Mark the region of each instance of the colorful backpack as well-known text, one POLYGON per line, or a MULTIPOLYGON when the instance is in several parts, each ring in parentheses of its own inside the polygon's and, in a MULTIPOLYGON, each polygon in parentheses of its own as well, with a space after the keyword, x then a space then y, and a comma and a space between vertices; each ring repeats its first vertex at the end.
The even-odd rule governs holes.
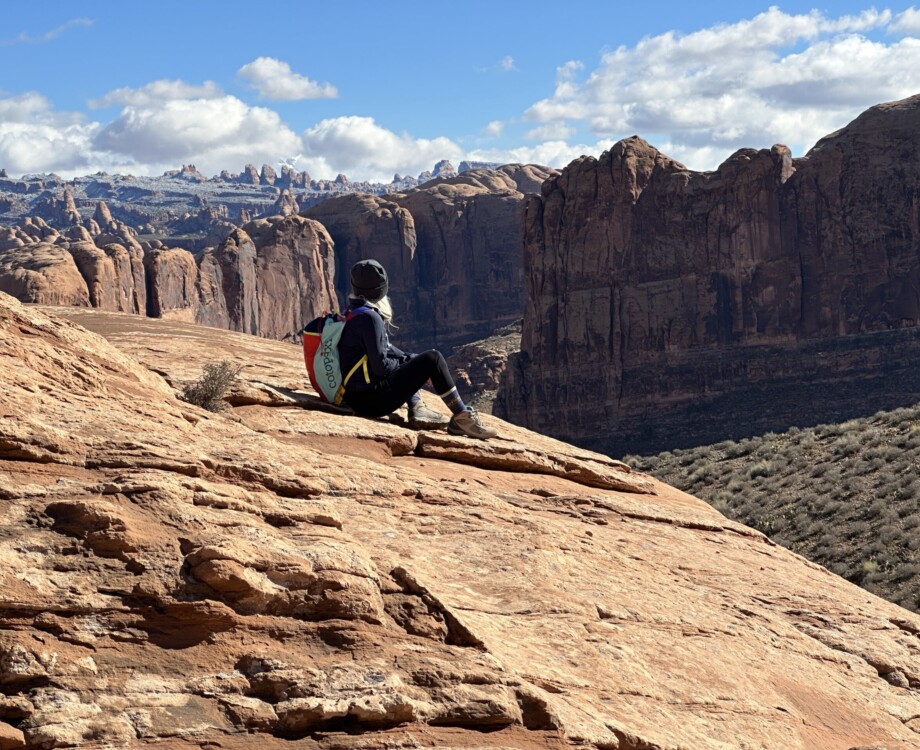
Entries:
POLYGON ((339 360, 338 345, 345 325, 353 316, 372 309, 368 307, 360 307, 353 310, 347 310, 344 316, 336 312, 324 314, 307 324, 301 331, 305 363, 311 383, 322 399, 327 402, 338 405, 343 401, 346 384, 359 368, 363 367, 367 372, 367 358, 365 354, 343 379, 339 360))

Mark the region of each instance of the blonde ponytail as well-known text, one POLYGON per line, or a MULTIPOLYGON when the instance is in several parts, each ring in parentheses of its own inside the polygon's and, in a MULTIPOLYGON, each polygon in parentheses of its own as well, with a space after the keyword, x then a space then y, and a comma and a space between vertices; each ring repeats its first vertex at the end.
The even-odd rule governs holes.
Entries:
POLYGON ((397 330, 398 327, 393 323, 393 311, 391 302, 389 296, 385 296, 378 300, 374 301, 369 301, 352 291, 352 297, 361 300, 378 311, 386 326, 387 330, 397 330))

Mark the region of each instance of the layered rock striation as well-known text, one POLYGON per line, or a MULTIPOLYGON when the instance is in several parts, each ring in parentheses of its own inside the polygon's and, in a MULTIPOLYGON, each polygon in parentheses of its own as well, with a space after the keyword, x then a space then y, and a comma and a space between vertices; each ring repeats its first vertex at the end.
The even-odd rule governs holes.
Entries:
POLYGON ((377 747, 504 748, 770 748, 846 750, 866 746, 909 749, 920 735, 920 619, 845 582, 690 497, 609 459, 500 422, 501 439, 485 443, 312 410, 316 397, 302 391, 302 369, 281 343, 187 324, 76 308, 40 310, 0 295, 0 504, 0 739, 5 747, 297 748, 323 750, 377 747), (215 357, 243 365, 242 381, 232 391, 233 413, 218 416, 177 400, 174 390, 215 357))
POLYGON ((526 293, 522 351, 510 368, 495 409, 518 423, 611 450, 651 450, 719 440, 788 426, 842 418, 920 399, 920 376, 912 365, 920 351, 920 97, 873 107, 842 130, 823 139, 802 159, 792 159, 786 147, 739 151, 713 172, 693 173, 637 137, 622 141, 598 158, 577 159, 526 203, 524 225, 526 293))
POLYGON ((520 317, 523 300, 521 209, 525 194, 533 192, 555 171, 534 165, 507 165, 496 170, 475 169, 432 181, 414 190, 382 196, 355 195, 332 198, 302 214, 323 223, 335 242, 337 259, 336 287, 342 298, 349 292, 348 271, 357 260, 374 257, 388 269, 399 339, 408 349, 447 348, 485 337, 520 317))

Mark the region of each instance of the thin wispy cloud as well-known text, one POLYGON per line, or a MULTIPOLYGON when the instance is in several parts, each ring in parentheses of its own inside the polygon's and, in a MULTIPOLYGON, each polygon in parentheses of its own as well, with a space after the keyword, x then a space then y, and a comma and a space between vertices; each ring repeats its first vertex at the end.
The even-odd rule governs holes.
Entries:
POLYGON ((12 38, 0 40, 0 46, 10 46, 18 44, 42 44, 50 42, 56 39, 71 29, 79 27, 89 27, 93 25, 94 21, 88 18, 74 18, 42 34, 34 35, 23 32, 12 38))
POLYGON ((515 72, 519 70, 516 64, 514 57, 510 55, 506 55, 494 64, 489 66, 476 68, 477 73, 504 73, 515 72))

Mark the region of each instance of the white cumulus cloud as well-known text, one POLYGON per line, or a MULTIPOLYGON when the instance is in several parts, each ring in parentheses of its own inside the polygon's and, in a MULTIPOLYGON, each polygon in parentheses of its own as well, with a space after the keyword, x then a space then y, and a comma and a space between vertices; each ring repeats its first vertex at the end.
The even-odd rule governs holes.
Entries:
POLYGON ((98 130, 98 123, 87 122, 78 113, 56 112, 47 98, 35 92, 28 92, 17 96, 0 99, 0 167, 6 167, 12 175, 31 173, 57 171, 64 172, 89 168, 93 165, 90 142, 98 130))
POLYGON ((238 77, 248 82, 259 94, 262 99, 282 101, 329 98, 335 98, 339 95, 336 87, 328 83, 321 84, 293 71, 288 63, 275 58, 262 56, 241 67, 237 72, 238 77))
POLYGON ((504 129, 504 122, 500 120, 492 120, 483 129, 483 134, 490 137, 500 137, 504 129))
POLYGON ((398 134, 381 126, 371 117, 345 116, 323 120, 303 133, 303 157, 301 162, 312 175, 333 175, 342 172, 352 179, 390 181, 395 173, 414 175, 431 168, 438 160, 448 159, 456 161, 464 158, 463 148, 445 136, 428 139, 415 137, 408 134, 398 134))
POLYGON ((147 84, 138 88, 122 87, 109 92, 102 97, 88 102, 91 108, 97 108, 115 105, 127 105, 139 107, 152 107, 169 101, 187 99, 213 99, 224 95, 221 89, 214 81, 206 81, 201 84, 190 84, 180 80, 173 80, 161 79, 147 84))
POLYGON ((817 11, 793 16, 774 7, 756 16, 731 24, 721 24, 685 35, 670 32, 645 38, 634 46, 622 46, 603 55, 599 65, 584 76, 577 61, 558 68, 554 94, 533 104, 524 115, 544 127, 565 122, 579 124, 601 137, 618 139, 636 133, 649 140, 663 139, 692 165, 700 165, 706 159, 721 159, 740 146, 766 147, 781 141, 800 152, 824 135, 837 129, 873 103, 907 97, 920 91, 920 40, 908 36, 890 43, 877 42, 862 35, 869 30, 909 26, 916 18, 905 11, 892 22, 891 12, 871 9, 857 15, 833 18, 817 11))
POLYGON ((182 163, 194 162, 199 170, 207 174, 215 173, 224 168, 239 169, 246 163, 275 162, 300 152, 301 140, 272 109, 250 106, 233 96, 225 95, 218 98, 206 99, 177 99, 165 101, 155 106, 126 106, 118 117, 98 132, 93 145, 99 151, 108 152, 140 165, 162 165, 174 167, 182 163))
POLYGON ((524 137, 528 140, 537 140, 541 141, 554 140, 563 140, 567 139, 574 134, 575 130, 563 121, 550 122, 532 129, 526 132, 524 137))
POLYGON ((909 34, 920 34, 920 10, 914 7, 910 7, 897 15, 890 27, 891 31, 909 34))
POLYGON ((585 155, 596 156, 614 145, 615 141, 611 139, 602 139, 592 144, 570 144, 563 140, 552 140, 530 146, 523 146, 504 149, 499 148, 479 149, 469 152, 466 158, 476 161, 503 163, 533 163, 558 168, 564 167, 576 158, 585 155))

